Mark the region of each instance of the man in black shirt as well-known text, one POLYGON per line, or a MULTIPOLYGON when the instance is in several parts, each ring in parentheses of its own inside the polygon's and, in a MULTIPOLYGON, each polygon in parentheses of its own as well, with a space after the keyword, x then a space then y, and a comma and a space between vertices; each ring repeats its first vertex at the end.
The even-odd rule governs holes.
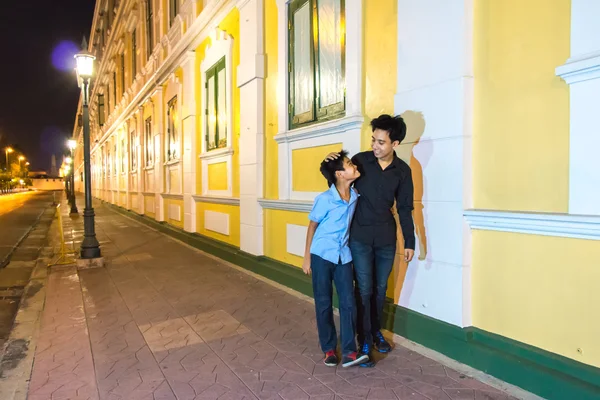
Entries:
MULTIPOLYGON (((360 196, 351 227, 349 244, 353 260, 356 285, 357 311, 357 330, 359 343, 364 354, 369 354, 372 346, 381 353, 390 352, 391 347, 380 332, 383 307, 386 296, 388 279, 393 267, 396 251, 396 225, 392 211, 395 200, 404 242, 404 260, 409 263, 414 255, 415 242, 414 225, 412 217, 413 203, 413 185, 410 167, 396 155, 394 148, 400 144, 406 135, 406 125, 400 116, 381 115, 371 121, 372 134, 371 151, 362 152, 352 157, 352 162, 358 166, 361 176, 354 184, 360 196)), ((331 153, 326 159, 336 158, 337 154, 331 153)))

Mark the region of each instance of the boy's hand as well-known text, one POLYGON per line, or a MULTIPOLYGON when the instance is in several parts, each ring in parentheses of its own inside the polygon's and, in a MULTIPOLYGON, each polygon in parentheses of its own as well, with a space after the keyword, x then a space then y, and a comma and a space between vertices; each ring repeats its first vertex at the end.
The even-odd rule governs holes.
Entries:
POLYGON ((302 267, 303 271, 306 275, 310 275, 312 271, 311 270, 311 263, 310 259, 304 259, 302 267))
POLYGON ((333 153, 329 153, 325 158, 324 161, 331 161, 336 159, 339 158, 339 152, 331 152, 333 153))
POLYGON ((414 250, 412 249, 405 249, 404 252, 404 258, 405 262, 410 262, 413 258, 414 254, 414 250))

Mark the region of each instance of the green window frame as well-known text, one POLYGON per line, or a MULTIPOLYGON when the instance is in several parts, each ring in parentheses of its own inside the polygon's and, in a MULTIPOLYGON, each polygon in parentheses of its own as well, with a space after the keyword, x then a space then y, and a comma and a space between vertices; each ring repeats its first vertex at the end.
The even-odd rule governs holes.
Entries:
POLYGON ((177 129, 177 96, 175 96, 168 102, 167 109, 167 142, 166 151, 167 161, 175 160, 179 158, 178 150, 179 144, 179 139, 177 129))
POLYGON ((111 152, 109 148, 107 148, 107 154, 105 162, 106 162, 106 175, 110 177, 111 175, 112 177, 111 171, 112 173, 112 165, 111 152))
POLYGON ((135 129, 131 131, 130 136, 130 160, 131 172, 136 172, 138 168, 137 161, 138 163, 137 156, 138 146, 137 141, 138 143, 137 136, 137 130, 135 129))
POLYGON ((179 0, 169 0, 169 27, 171 27, 174 23, 175 19, 179 13, 179 0))
POLYGON ((121 95, 122 97, 125 93, 125 54, 121 52, 120 57, 120 63, 121 71, 120 75, 121 91, 121 95))
POLYGON ((113 71, 113 82, 112 89, 113 95, 114 105, 115 107, 118 102, 117 97, 117 75, 116 71, 113 71))
POLYGON ((132 61, 132 69, 131 82, 133 83, 135 80, 137 73, 137 29, 133 29, 131 36, 132 44, 132 55, 131 53, 132 61))
POLYGON ((116 176, 118 175, 118 161, 119 155, 117 147, 117 144, 116 139, 113 148, 113 156, 114 166, 113 175, 116 176))
POLYGON ((294 0, 288 6, 288 45, 289 50, 288 63, 288 81, 289 97, 288 102, 289 124, 291 129, 310 124, 339 118, 345 115, 346 100, 345 85, 345 0, 294 0))
POLYGON ((105 115, 106 117, 105 110, 105 98, 104 94, 98 94, 98 113, 97 111, 98 117, 98 124, 101 128, 104 125, 105 121, 105 115))
POLYGON ((147 0, 146 3, 146 58, 149 59, 153 51, 154 45, 154 40, 153 17, 153 9, 152 0, 147 0))
POLYGON ((122 137, 121 142, 121 169, 120 173, 125 173, 127 166, 127 156, 126 139, 122 137))
POLYGON ((206 71, 205 82, 206 99, 205 110, 206 132, 205 137, 206 147, 206 151, 210 151, 228 146, 228 120, 226 80, 226 67, 225 56, 206 71))
POLYGON ((145 121, 145 136, 144 141, 145 155, 145 159, 146 167, 152 166, 154 163, 154 144, 152 130, 152 117, 148 117, 145 121))

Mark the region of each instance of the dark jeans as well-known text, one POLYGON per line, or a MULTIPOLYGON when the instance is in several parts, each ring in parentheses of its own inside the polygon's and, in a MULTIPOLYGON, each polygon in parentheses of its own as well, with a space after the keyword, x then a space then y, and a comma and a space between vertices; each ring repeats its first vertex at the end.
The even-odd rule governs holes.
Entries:
POLYGON ((317 329, 321 348, 324 353, 331 350, 335 350, 337 346, 337 335, 333 315, 332 298, 333 290, 332 281, 334 281, 339 300, 340 326, 342 354, 345 355, 356 351, 355 333, 356 311, 353 294, 353 272, 351 263, 343 264, 334 264, 311 253, 311 262, 313 289, 315 302, 317 329))
POLYGON ((353 260, 356 284, 355 291, 357 307, 357 326, 358 340, 361 345, 365 343, 372 344, 374 335, 380 331, 384 303, 385 303, 388 279, 393 267, 396 250, 396 244, 381 246, 368 244, 351 239, 349 244, 353 260))

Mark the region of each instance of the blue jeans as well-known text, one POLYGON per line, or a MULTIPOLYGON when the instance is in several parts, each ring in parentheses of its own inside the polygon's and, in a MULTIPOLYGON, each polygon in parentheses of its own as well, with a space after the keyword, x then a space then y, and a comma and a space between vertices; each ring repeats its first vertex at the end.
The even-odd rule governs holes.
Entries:
POLYGON ((368 244, 351 239, 349 244, 353 260, 356 284, 355 291, 358 312, 357 325, 358 340, 361 345, 365 343, 372 344, 374 335, 381 330, 381 322, 386 295, 388 279, 393 267, 396 250, 396 244, 381 246, 368 244))
POLYGON ((343 264, 335 264, 325 260, 311 253, 311 262, 313 289, 315 302, 317 329, 321 348, 324 353, 331 350, 335 350, 337 346, 337 335, 333 315, 332 297, 333 291, 332 283, 334 281, 339 300, 340 323, 342 354, 346 355, 356 351, 355 333, 356 315, 356 310, 353 293, 353 272, 351 263, 343 264))

